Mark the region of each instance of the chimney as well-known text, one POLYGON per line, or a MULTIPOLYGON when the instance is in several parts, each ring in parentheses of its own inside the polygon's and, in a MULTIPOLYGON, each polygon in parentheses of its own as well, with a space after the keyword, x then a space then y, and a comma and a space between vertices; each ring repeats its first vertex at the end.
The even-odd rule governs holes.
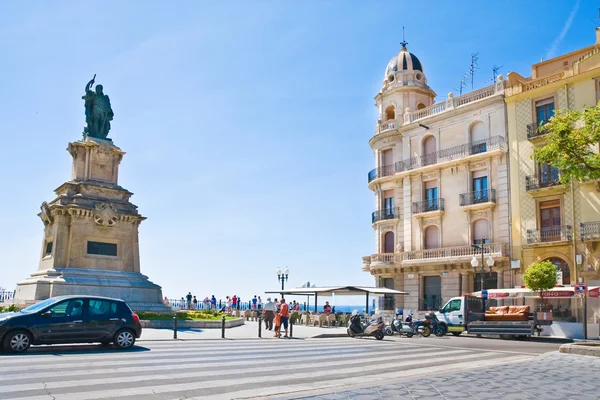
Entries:
POLYGON ((600 44, 600 27, 597 27, 596 30, 596 44, 600 44))

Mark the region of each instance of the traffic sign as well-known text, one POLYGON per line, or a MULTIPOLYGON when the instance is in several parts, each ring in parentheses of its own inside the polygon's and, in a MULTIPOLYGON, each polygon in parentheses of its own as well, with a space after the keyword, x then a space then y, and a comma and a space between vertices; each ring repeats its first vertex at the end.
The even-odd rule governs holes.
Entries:
POLYGON ((575 286, 574 288, 576 293, 582 295, 588 292, 588 288, 587 284, 581 283, 580 283, 576 285, 575 286))

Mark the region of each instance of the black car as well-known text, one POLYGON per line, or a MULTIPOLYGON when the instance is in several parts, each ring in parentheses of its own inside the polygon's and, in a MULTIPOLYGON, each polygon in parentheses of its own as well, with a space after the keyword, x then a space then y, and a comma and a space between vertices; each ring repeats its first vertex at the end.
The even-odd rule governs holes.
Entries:
POLYGON ((107 345, 112 342, 117 349, 126 349, 132 347, 136 339, 140 337, 142 330, 139 318, 124 301, 112 298, 89 296, 62 296, 46 299, 17 312, 5 313, 0 313, 0 347, 5 350, 16 352, 24 352, 33 344, 47 344, 92 343, 97 342, 107 345))

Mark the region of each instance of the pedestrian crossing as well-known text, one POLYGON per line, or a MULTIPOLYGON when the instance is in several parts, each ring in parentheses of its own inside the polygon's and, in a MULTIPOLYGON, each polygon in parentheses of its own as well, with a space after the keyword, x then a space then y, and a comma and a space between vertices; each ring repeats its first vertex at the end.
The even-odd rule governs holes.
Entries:
POLYGON ((288 340, 220 340, 139 342, 134 350, 122 352, 99 346, 68 346, 32 348, 26 355, 2 355, 0 367, 0 399, 23 400, 35 400, 150 399, 154 400, 259 398, 266 396, 300 397, 308 391, 354 385, 367 385, 395 378, 452 371, 475 366, 480 367, 529 359, 533 356, 501 351, 486 351, 455 347, 436 346, 432 340, 393 340, 379 341, 368 339, 337 338, 331 339, 288 340))

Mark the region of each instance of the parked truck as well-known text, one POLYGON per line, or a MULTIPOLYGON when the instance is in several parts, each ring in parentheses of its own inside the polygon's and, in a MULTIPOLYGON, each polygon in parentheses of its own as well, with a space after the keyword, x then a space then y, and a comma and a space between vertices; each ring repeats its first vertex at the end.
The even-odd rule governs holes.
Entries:
POLYGON ((463 295, 463 296, 451 298, 436 314, 439 320, 448 326, 448 332, 456 336, 466 331, 471 334, 482 335, 498 335, 502 337, 526 337, 541 333, 542 325, 551 324, 551 313, 541 313, 550 315, 539 315, 530 311, 529 306, 519 305, 486 308, 486 296, 463 295))

